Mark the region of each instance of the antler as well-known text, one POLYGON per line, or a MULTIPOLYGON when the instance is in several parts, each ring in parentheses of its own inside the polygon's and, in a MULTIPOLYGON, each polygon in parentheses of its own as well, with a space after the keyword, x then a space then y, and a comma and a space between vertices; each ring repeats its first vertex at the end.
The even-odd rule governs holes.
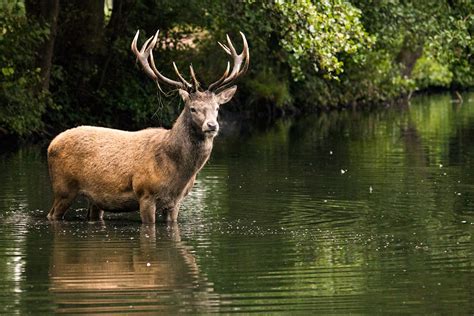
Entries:
MULTIPOLYGON (((163 83, 173 87, 190 91, 198 91, 200 84, 196 77, 193 67, 190 64, 190 71, 193 83, 191 83, 184 79, 173 61, 173 67, 176 74, 180 81, 176 81, 168 78, 161 74, 156 68, 153 56, 153 50, 155 47, 158 39, 159 29, 155 35, 147 39, 139 51, 137 47, 137 43, 139 35, 138 30, 131 44, 131 48, 133 52, 142 66, 144 71, 150 78, 158 83, 163 83)), ((208 91, 215 91, 220 90, 232 84, 242 75, 246 72, 249 66, 250 58, 248 44, 244 34, 240 32, 243 42, 243 50, 241 54, 237 54, 236 50, 228 35, 226 37, 228 46, 219 42, 218 43, 228 55, 232 56, 233 60, 233 67, 229 74, 230 64, 228 61, 226 70, 221 78, 209 85, 208 91)))
POLYGON ((250 58, 248 44, 245 35, 241 32, 240 32, 243 42, 243 50, 241 54, 237 54, 237 53, 228 35, 226 36, 227 40, 228 46, 219 42, 218 43, 224 50, 228 55, 232 56, 233 60, 233 66, 232 70, 229 75, 230 62, 228 62, 226 70, 223 76, 215 82, 210 85, 209 86, 208 90, 214 90, 214 91, 222 89, 230 85, 246 72, 249 66, 250 58), (241 64, 245 61, 244 65, 241 64))
POLYGON ((155 47, 157 42, 159 31, 159 29, 154 36, 146 40, 139 52, 137 48, 137 43, 139 35, 139 31, 138 30, 131 44, 131 49, 136 56, 138 60, 142 66, 145 73, 154 81, 164 83, 172 87, 187 90, 197 90, 199 86, 199 82, 195 79, 194 71, 192 71, 192 75, 194 83, 194 85, 185 80, 179 71, 175 63, 173 61, 173 66, 176 73, 181 82, 177 81, 168 78, 161 74, 157 69, 155 65, 152 51, 155 47), (148 61, 149 58, 150 64, 148 61))

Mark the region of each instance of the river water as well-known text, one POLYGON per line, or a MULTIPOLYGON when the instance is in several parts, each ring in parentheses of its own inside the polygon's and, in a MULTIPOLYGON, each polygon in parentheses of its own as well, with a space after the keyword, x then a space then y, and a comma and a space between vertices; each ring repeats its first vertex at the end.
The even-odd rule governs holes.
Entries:
POLYGON ((194 188, 182 206, 178 225, 141 225, 138 214, 106 214, 105 222, 86 222, 83 202, 76 203, 63 222, 50 223, 46 219, 51 199, 44 147, 27 147, 0 155, 0 313, 16 314, 87 313, 133 313, 286 312, 313 312, 321 314, 381 314, 385 312, 408 314, 474 314, 474 94, 464 94, 464 104, 453 103, 449 95, 415 98, 409 106, 368 111, 345 111, 325 113, 296 120, 281 121, 272 127, 219 137, 210 161, 202 171, 194 188))

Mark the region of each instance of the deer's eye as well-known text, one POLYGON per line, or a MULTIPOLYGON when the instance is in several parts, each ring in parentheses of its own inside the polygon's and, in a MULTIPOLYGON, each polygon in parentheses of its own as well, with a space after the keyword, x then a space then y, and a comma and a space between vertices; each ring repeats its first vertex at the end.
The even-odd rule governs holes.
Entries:
POLYGON ((195 107, 190 107, 190 112, 192 113, 196 113, 197 111, 195 107))

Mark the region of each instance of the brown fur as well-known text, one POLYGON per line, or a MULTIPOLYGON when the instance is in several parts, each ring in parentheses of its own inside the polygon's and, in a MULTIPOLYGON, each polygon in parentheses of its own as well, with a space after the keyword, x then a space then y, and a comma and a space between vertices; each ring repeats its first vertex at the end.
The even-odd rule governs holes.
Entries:
POLYGON ((214 139, 218 131, 217 112, 219 105, 228 102, 236 91, 235 86, 216 94, 208 91, 191 93, 180 89, 180 94, 186 105, 172 129, 154 128, 131 132, 99 127, 83 126, 70 129, 58 135, 51 143, 48 149, 48 161, 54 197, 53 205, 48 215, 51 220, 61 219, 78 194, 84 195, 90 202, 88 218, 93 219, 102 219, 103 211, 134 211, 139 209, 142 223, 155 223, 155 211, 161 211, 168 221, 176 221, 182 199, 188 194, 192 187, 197 174, 207 161, 211 153, 214 139))

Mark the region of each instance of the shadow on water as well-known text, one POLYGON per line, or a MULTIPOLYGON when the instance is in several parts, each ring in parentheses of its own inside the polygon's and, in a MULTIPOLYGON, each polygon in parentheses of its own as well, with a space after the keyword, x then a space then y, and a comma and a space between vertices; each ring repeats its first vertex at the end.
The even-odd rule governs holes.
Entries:
POLYGON ((418 314, 471 314, 474 309, 474 246, 474 95, 467 94, 462 105, 452 103, 449 96, 418 97, 408 107, 368 111, 342 111, 278 122, 273 128, 241 134, 237 125, 224 137, 217 139, 212 158, 200 174, 193 190, 183 204, 179 225, 140 225, 137 214, 107 215, 104 223, 87 223, 80 203, 68 213, 66 222, 50 223, 44 219, 51 202, 44 148, 24 148, 0 155, 0 311, 11 314, 40 313, 151 313, 158 311, 169 313, 250 312, 295 312, 312 311, 322 314, 379 314, 383 312, 418 314))

